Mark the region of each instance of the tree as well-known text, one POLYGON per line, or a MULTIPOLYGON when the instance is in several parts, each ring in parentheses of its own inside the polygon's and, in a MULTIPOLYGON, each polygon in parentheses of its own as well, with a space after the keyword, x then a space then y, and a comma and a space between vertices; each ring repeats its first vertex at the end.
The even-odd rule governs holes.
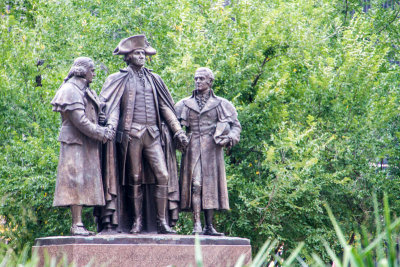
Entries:
MULTIPOLYGON (((321 240, 325 239, 340 249, 323 205, 328 202, 351 243, 362 224, 372 227, 372 193, 388 192, 394 213, 398 213, 398 140, 398 87, 399 67, 391 62, 398 61, 398 4, 388 9, 381 8, 383 1, 371 1, 371 8, 366 14, 358 1, 262 1, 256 0, 236 1, 224 6, 218 1, 195 1, 191 0, 167 1, 66 1, 62 2, 27 0, 0 4, 3 15, 0 20, 1 49, 0 66, 0 155, 0 192, 4 197, 0 212, 7 220, 7 237, 19 247, 39 236, 65 234, 69 231, 65 210, 51 208, 58 154, 57 134, 58 116, 52 112, 49 103, 75 57, 85 55, 96 59, 97 77, 92 86, 98 93, 107 75, 124 67, 121 59, 111 54, 120 39, 143 32, 158 52, 147 64, 164 78, 176 101, 189 95, 193 88, 193 73, 197 67, 207 66, 215 72, 214 92, 232 101, 238 110, 243 129, 241 142, 227 154, 226 161, 232 211, 217 216, 217 225, 228 234, 251 238, 255 250, 269 237, 276 237, 290 249, 299 241, 306 241, 305 257, 312 251, 323 252, 321 240), (389 158, 390 171, 378 171, 374 164, 383 158, 389 158)), ((187 231, 191 222, 184 215, 179 225, 181 233, 187 231)), ((88 209, 87 220, 92 220, 88 209)))

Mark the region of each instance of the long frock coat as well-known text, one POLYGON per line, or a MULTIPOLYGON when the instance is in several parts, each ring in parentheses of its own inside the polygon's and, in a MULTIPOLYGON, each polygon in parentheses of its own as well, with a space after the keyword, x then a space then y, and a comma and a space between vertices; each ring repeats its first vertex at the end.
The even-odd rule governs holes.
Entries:
MULTIPOLYGON (((104 174, 103 179, 105 187, 107 206, 112 205, 112 199, 118 200, 119 205, 115 214, 112 219, 114 224, 119 224, 121 229, 129 231, 132 224, 131 206, 128 201, 127 190, 122 188, 129 185, 125 170, 128 151, 129 137, 128 133, 131 127, 136 95, 136 78, 131 67, 129 66, 107 77, 100 94, 100 98, 105 104, 105 112, 107 119, 107 124, 112 125, 117 131, 115 142, 107 142, 103 150, 103 157, 104 163, 103 168, 104 174)), ((169 175, 168 188, 168 209, 171 211, 179 209, 179 186, 175 151, 172 137, 175 132, 181 129, 179 122, 176 117, 174 109, 174 102, 166 86, 160 76, 152 72, 146 68, 143 68, 144 76, 152 87, 156 109, 157 122, 161 137, 166 162, 169 175)), ((143 160, 142 180, 145 185, 155 185, 155 177, 150 168, 146 160, 143 160)), ((153 197, 150 191, 146 191, 144 203, 147 203, 146 207, 152 206, 149 203, 153 197)), ((149 229, 152 227, 150 222, 145 228, 149 229)), ((156 214, 152 214, 147 219, 151 221, 151 217, 156 214)), ((177 216, 172 219, 178 220, 177 216)))
POLYGON ((55 193, 54 197, 53 206, 68 206, 73 205, 96 206, 106 205, 105 204, 100 165, 100 141, 103 139, 105 132, 104 128, 98 125, 98 119, 99 103, 96 93, 86 86, 85 82, 81 78, 73 77, 62 85, 58 90, 51 103, 55 112, 60 112, 62 121, 60 132, 58 140, 60 143, 60 152, 55 193))
POLYGON ((185 128, 190 139, 189 144, 185 152, 182 156, 180 179, 181 189, 181 201, 180 206, 182 210, 190 210, 191 206, 193 173, 196 165, 200 159, 202 182, 202 195, 201 197, 202 209, 210 209, 225 210, 229 209, 229 201, 228 197, 226 176, 224 162, 223 147, 217 144, 218 137, 222 135, 227 135, 231 137, 232 145, 235 145, 240 139, 241 126, 237 118, 237 113, 234 107, 228 100, 214 95, 213 90, 204 107, 200 110, 195 98, 195 94, 178 102, 175 107, 178 118, 185 128))

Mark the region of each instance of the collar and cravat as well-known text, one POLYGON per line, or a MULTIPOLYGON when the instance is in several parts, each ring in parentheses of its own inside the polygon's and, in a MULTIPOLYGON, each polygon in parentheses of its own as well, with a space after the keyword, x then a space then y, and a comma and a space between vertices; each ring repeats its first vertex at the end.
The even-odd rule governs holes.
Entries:
POLYGON ((197 92, 195 94, 195 99, 198 105, 200 110, 202 110, 204 107, 206 103, 210 97, 211 93, 211 89, 208 93, 200 94, 197 92))

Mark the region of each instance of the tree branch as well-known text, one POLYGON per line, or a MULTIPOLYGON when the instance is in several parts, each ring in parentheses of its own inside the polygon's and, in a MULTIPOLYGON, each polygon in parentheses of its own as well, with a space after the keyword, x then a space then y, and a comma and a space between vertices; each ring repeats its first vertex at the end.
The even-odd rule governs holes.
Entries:
POLYGON ((268 54, 264 59, 260 67, 259 73, 257 75, 251 85, 251 87, 255 87, 260 77, 263 73, 263 68, 267 62, 268 62, 272 59, 268 57, 268 54))
POLYGON ((395 21, 398 16, 400 12, 400 8, 399 10, 397 10, 392 20, 391 20, 377 32, 379 34, 391 24, 395 21))
POLYGON ((345 4, 345 15, 343 25, 345 23, 347 19, 348 7, 348 1, 346 0, 344 0, 345 4))
POLYGON ((270 196, 267 204, 265 208, 264 207, 264 212, 263 216, 260 221, 259 220, 258 226, 262 226, 261 225, 264 221, 266 217, 267 211, 272 202, 273 198, 275 194, 276 187, 279 176, 277 176, 277 178, 275 180, 274 186, 272 192, 270 196))

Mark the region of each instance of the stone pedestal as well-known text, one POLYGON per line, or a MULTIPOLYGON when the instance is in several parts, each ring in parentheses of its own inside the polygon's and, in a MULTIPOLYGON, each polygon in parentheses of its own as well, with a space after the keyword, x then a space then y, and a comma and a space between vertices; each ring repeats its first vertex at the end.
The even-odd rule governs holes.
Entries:
MULTIPOLYGON (((71 236, 63 236, 40 238, 36 239, 35 245, 32 251, 36 250, 41 260, 41 267, 43 264, 44 254, 46 250, 49 256, 57 258, 57 263, 65 254, 69 263, 73 262, 78 266, 84 266, 91 262, 91 266, 133 266, 137 267, 166 266, 170 265, 177 266, 195 266, 195 236, 173 235, 154 235, 150 234, 136 235, 120 234, 122 235, 100 235, 87 237, 71 236)), ((204 266, 234 266, 238 258, 243 254, 245 255, 245 263, 251 262, 251 248, 249 239, 230 237, 222 237, 200 236, 199 235, 204 266)))

